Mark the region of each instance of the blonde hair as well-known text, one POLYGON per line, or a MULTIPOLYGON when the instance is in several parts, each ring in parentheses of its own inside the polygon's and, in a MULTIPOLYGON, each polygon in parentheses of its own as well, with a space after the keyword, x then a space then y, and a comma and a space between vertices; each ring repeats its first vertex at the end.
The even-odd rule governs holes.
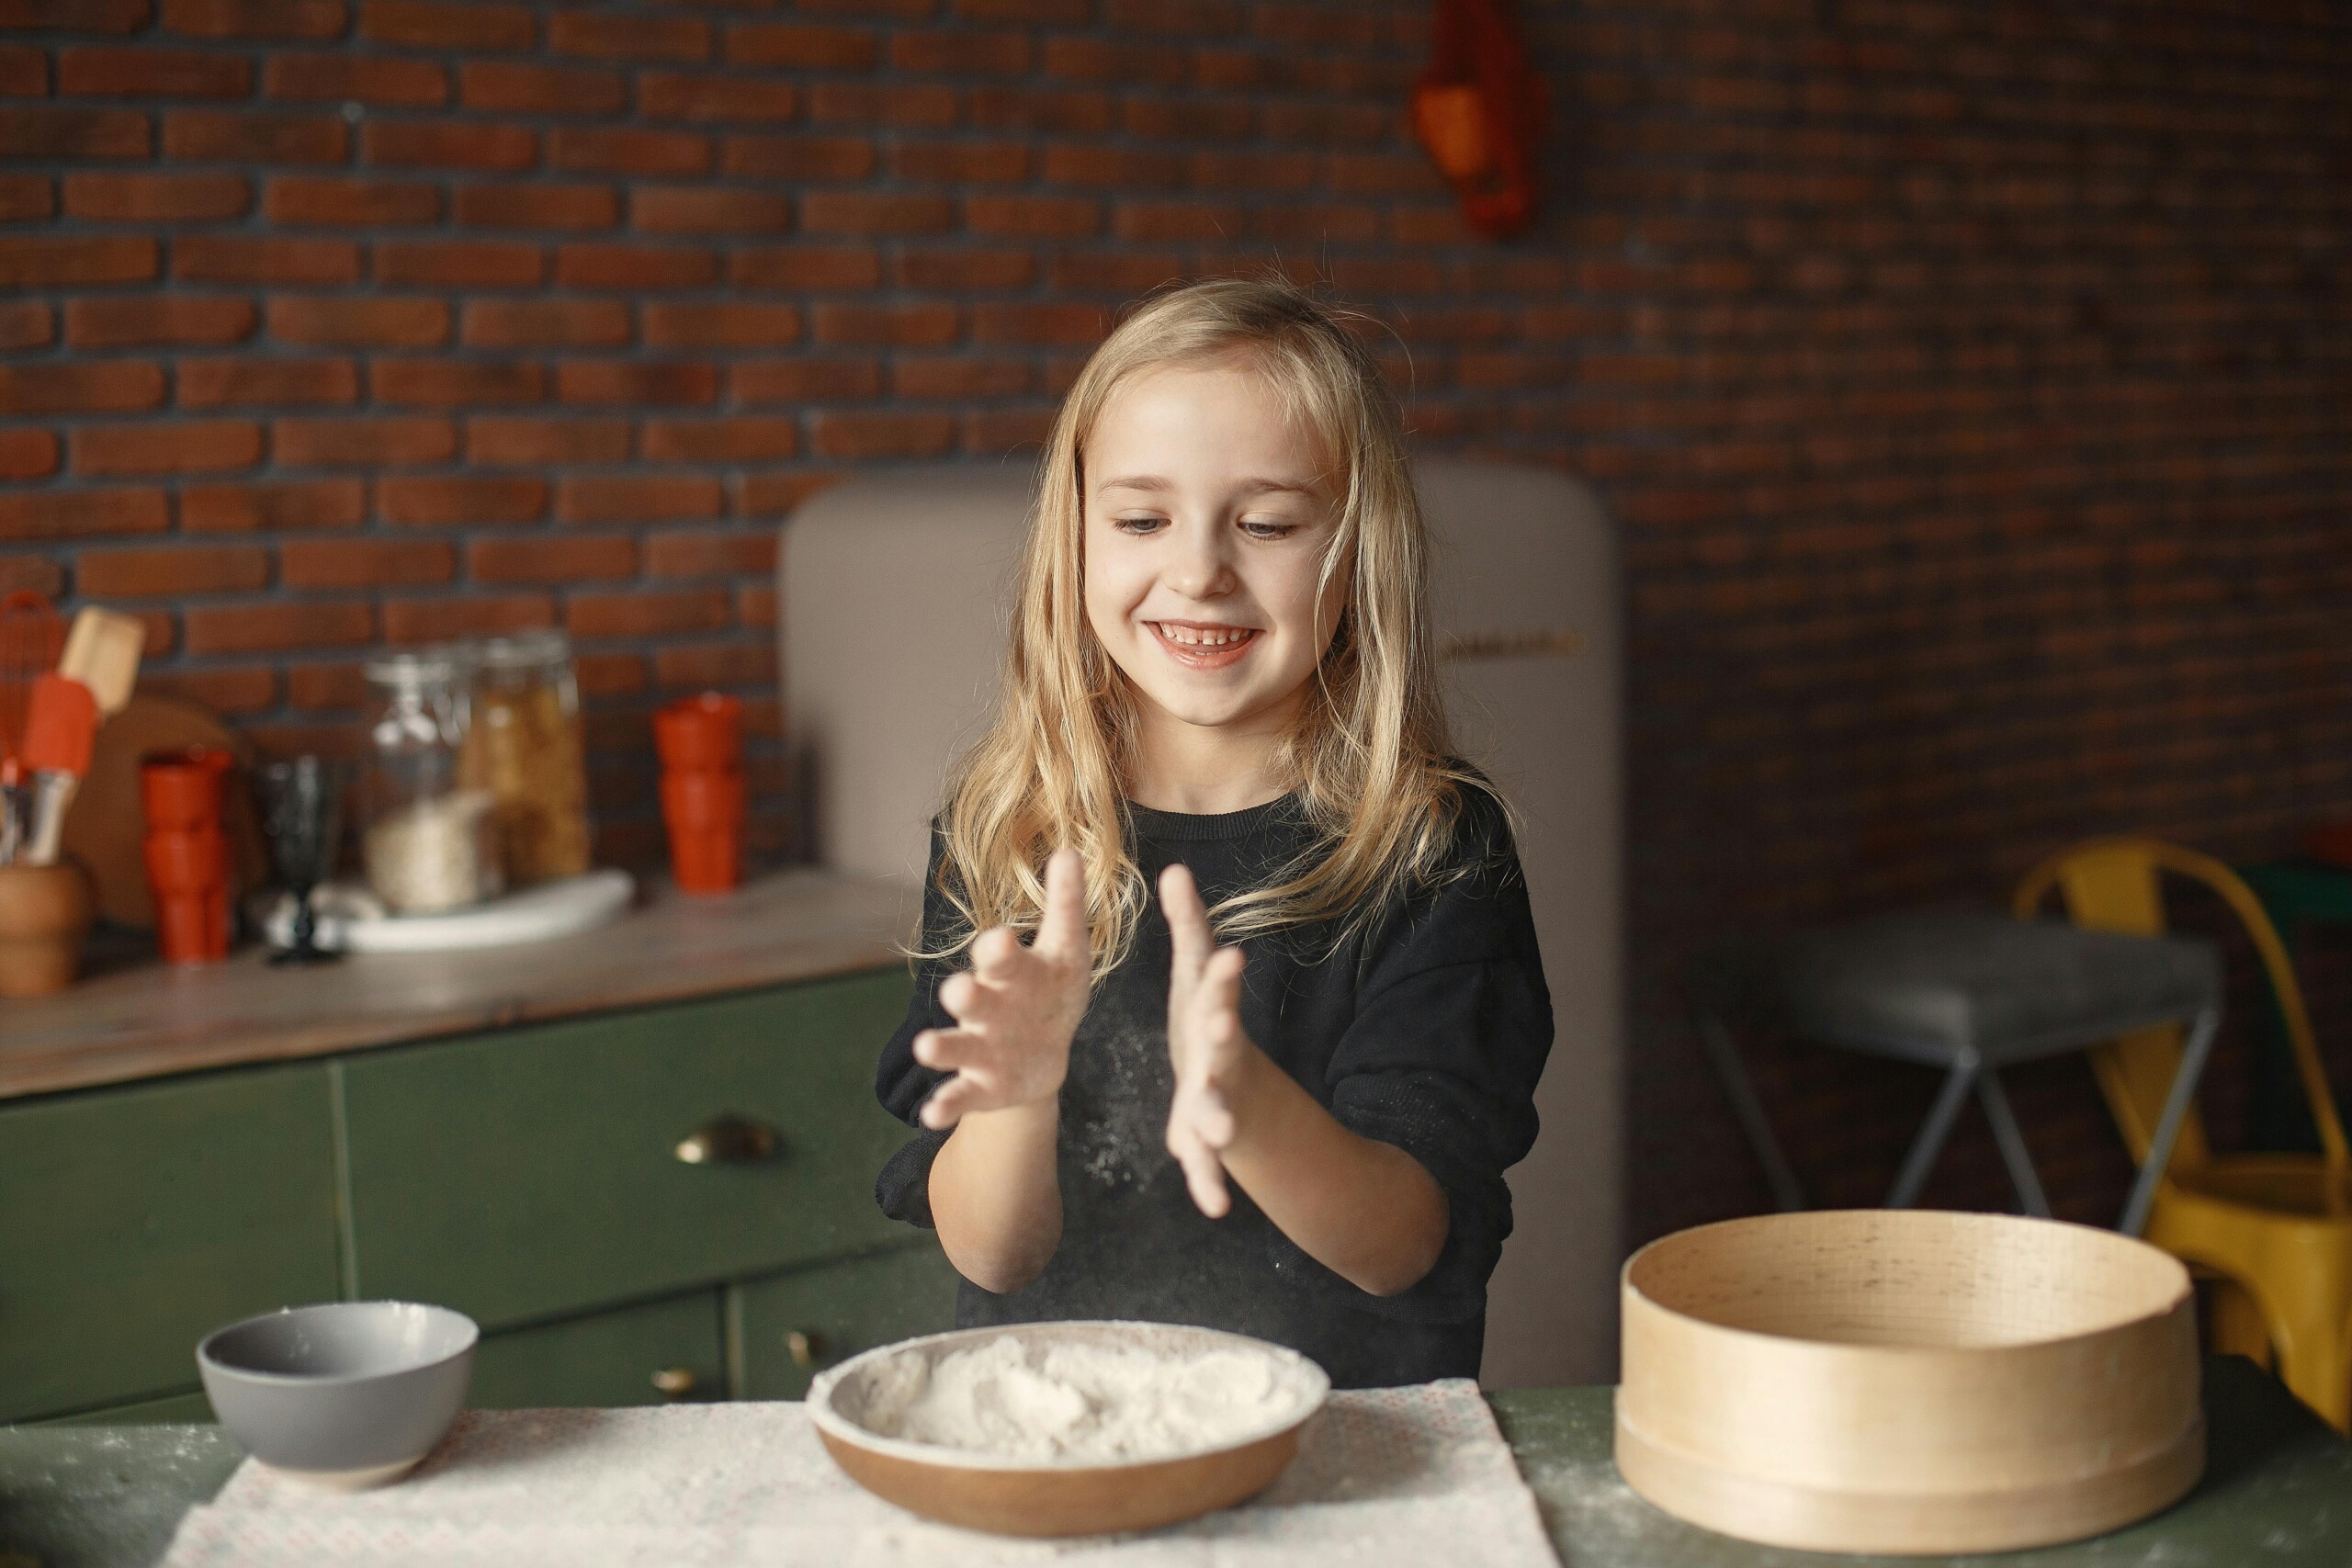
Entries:
POLYGON ((1295 426, 1319 439, 1346 484, 1321 580, 1346 572, 1350 589, 1305 707, 1280 753, 1311 830, 1311 848, 1273 884, 1224 899, 1210 913, 1223 941, 1338 917, 1366 918, 1388 897, 1441 875, 1464 786, 1485 788, 1483 780, 1451 758, 1424 606, 1428 543, 1395 397, 1351 322, 1361 320, 1281 279, 1222 279, 1168 289, 1146 299, 1092 354, 1064 400, 1047 442, 1022 558, 1017 605, 994 725, 961 761, 948 790, 937 885, 963 922, 922 957, 951 958, 989 926, 1033 930, 1042 910, 1044 862, 1064 844, 1081 852, 1095 979, 1124 960, 1149 891, 1129 851, 1125 784, 1135 728, 1135 692, 1093 634, 1083 603, 1084 446, 1114 390, 1147 370, 1241 363, 1265 376, 1295 426))

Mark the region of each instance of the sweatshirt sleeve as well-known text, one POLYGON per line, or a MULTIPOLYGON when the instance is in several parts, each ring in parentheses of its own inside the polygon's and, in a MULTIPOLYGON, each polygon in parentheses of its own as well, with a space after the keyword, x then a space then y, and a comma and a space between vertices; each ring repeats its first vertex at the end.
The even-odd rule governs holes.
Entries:
POLYGON ((1419 1322, 1456 1322, 1483 1312, 1487 1282, 1512 1223, 1504 1171, 1527 1155, 1538 1132, 1533 1095, 1553 1040, 1553 1018, 1524 883, 1504 812, 1489 795, 1472 790, 1459 822, 1452 879, 1409 901, 1368 935, 1358 964, 1358 1008, 1331 1057, 1329 1087, 1333 1115, 1355 1133, 1402 1147, 1428 1170, 1447 1197, 1450 1224, 1446 1246, 1428 1276, 1407 1292, 1366 1303, 1382 1315, 1419 1322))
MULTIPOLYGON (((876 1199, 886 1214, 929 1229, 933 1225, 928 1198, 928 1181, 933 1162, 949 1134, 922 1127, 918 1116, 922 1106, 946 1074, 922 1066, 912 1056, 912 1040, 925 1029, 951 1027, 953 1021, 936 998, 938 987, 958 966, 938 960, 919 960, 914 966, 914 985, 906 1016, 882 1049, 876 1074, 876 1094, 886 1110, 913 1129, 913 1135, 886 1162, 876 1181, 876 1199)), ((921 944, 926 950, 935 947, 956 924, 957 913, 938 886, 944 841, 934 827, 925 882, 921 944)))

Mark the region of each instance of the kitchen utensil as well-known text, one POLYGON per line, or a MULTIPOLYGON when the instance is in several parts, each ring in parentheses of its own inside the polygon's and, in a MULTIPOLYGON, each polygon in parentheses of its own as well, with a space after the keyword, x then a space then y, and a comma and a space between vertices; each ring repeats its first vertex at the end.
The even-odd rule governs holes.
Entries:
POLYGON ((480 1328, 469 1317, 443 1307, 401 1302, 344 1302, 282 1310, 220 1328, 198 1344, 196 1357, 204 1389, 222 1427, 263 1463, 322 1487, 348 1491, 386 1484, 406 1473, 440 1441, 463 1406, 480 1328))
POLYGON ((56 861, 66 811, 79 781, 88 769, 99 717, 94 694, 77 679, 55 672, 36 677, 31 693, 18 761, 32 778, 31 806, 18 857, 25 863, 42 866, 56 861))
MULTIPOLYGON (((197 703, 141 691, 98 729, 88 773, 77 790, 65 821, 62 853, 82 861, 94 881, 100 917, 110 924, 141 931, 153 929, 157 919, 143 858, 144 831, 140 781, 141 761, 150 754, 197 748, 227 755, 240 772, 252 766, 252 745, 197 703)), ((233 778, 224 782, 221 817, 230 852, 232 899, 267 881, 270 873, 253 790, 233 778)))
POLYGON ((1280 1347, 1218 1331, 1172 1325, 1096 1322, 1064 1322, 957 1331, 914 1339, 865 1352, 817 1375, 805 1406, 828 1452, 850 1477, 888 1502, 942 1522, 1012 1536, 1073 1536, 1152 1529, 1237 1504, 1268 1486, 1295 1457, 1300 1428, 1329 1394, 1329 1379, 1313 1361, 1280 1347), (1167 1357, 1241 1348, 1265 1354, 1289 1396, 1264 1427, 1207 1450, 1170 1458, 1108 1464, 1027 1461, 953 1450, 880 1436, 863 1424, 878 1395, 907 1373, 906 1358, 929 1361, 1005 1335, 1041 1344, 1084 1342, 1145 1348, 1167 1357))
POLYGON ((1935 1554, 2003 1551, 2075 1540, 2120 1528, 2171 1504, 2196 1483, 2205 1459, 2194 1300, 2186 1268, 2156 1248, 2109 1231, 2007 1215, 1880 1210, 1784 1213, 1706 1225, 1655 1241, 1634 1255, 1622 1274, 1623 1382, 1616 1402, 1615 1461, 1631 1487, 1668 1512, 1726 1535, 1806 1551, 1935 1554))
POLYGON ((34 679, 55 669, 63 642, 65 626, 46 597, 32 590, 17 590, 0 599, 0 778, 11 782, 34 679))
POLYGON ((78 970, 82 945, 93 921, 93 906, 86 874, 79 864, 69 861, 43 865, 0 865, 0 998, 24 998, 51 994, 71 986, 78 970))
POLYGON ((130 697, 144 646, 146 627, 138 618, 88 605, 76 613, 58 662, 58 672, 82 682, 91 690, 101 715, 110 716, 121 710, 130 697))
POLYGON ((165 961, 176 964, 207 963, 226 957, 230 940, 230 854, 221 824, 222 786, 234 761, 228 752, 206 748, 153 754, 143 761, 141 775, 142 811, 147 829, 142 855, 154 900, 159 949, 165 961))
POLYGON ((342 770, 327 759, 307 754, 290 761, 268 763, 260 770, 258 782, 273 869, 296 900, 290 945, 271 956, 271 964, 305 965, 334 961, 341 955, 316 945, 311 892, 332 874, 340 844, 342 770))

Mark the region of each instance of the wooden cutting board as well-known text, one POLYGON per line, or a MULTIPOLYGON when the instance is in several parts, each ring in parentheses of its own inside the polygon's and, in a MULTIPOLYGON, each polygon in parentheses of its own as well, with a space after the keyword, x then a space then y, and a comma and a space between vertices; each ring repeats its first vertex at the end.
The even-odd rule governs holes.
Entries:
POLYGON ((140 798, 139 772, 141 759, 151 752, 200 746, 225 748, 238 758, 238 767, 227 777, 222 816, 232 849, 232 897, 266 879, 266 851, 251 791, 252 746, 206 708, 175 697, 140 694, 99 727, 90 768, 67 814, 62 835, 62 851, 84 863, 96 886, 99 916, 113 924, 141 930, 153 929, 156 919, 143 861, 144 818, 140 798))

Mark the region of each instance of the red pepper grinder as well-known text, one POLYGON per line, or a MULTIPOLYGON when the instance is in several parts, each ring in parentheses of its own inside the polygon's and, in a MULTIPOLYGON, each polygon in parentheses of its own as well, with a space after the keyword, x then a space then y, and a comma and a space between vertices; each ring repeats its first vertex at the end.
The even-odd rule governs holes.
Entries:
POLYGON ((661 788, 675 883, 682 891, 699 894, 725 893, 738 885, 748 795, 741 766, 742 705, 739 697, 705 692, 667 705, 655 714, 656 739, 663 767, 661 788))
POLYGON ((159 948, 165 961, 185 965, 217 961, 228 955, 230 932, 230 854, 221 819, 223 779, 234 759, 213 747, 154 753, 141 760, 141 792, 147 829, 143 844, 145 864, 155 906, 159 948))

